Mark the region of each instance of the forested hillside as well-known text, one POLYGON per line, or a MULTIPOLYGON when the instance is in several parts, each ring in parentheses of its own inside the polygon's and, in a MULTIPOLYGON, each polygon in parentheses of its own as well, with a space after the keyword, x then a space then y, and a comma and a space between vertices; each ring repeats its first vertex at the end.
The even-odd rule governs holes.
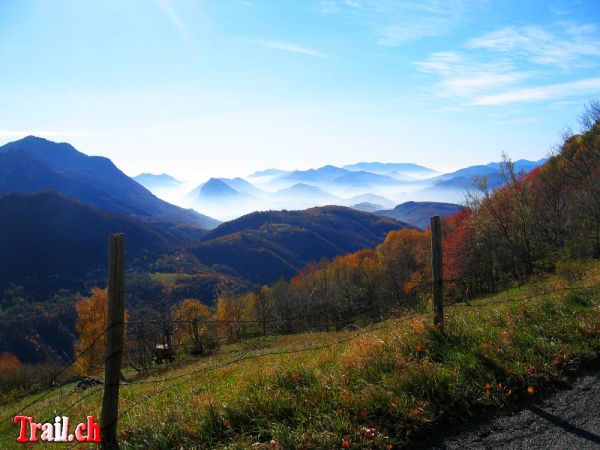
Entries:
POLYGON ((492 291, 511 281, 521 282, 537 272, 550 270, 562 260, 573 258, 600 258, 600 102, 591 102, 581 119, 585 130, 579 134, 569 133, 561 147, 545 164, 526 175, 520 175, 510 161, 506 161, 504 168, 507 185, 493 192, 482 182, 479 196, 471 197, 470 208, 447 222, 445 248, 447 267, 446 276, 454 280, 453 288, 456 295, 474 295, 492 291))
POLYGON ((190 251, 206 265, 225 265, 232 268, 240 276, 261 284, 272 282, 282 277, 288 277, 293 275, 309 262, 336 256, 363 248, 372 247, 381 241, 389 231, 410 226, 392 219, 377 216, 348 208, 329 206, 300 211, 274 211, 253 213, 223 224, 207 234, 203 243, 190 251))

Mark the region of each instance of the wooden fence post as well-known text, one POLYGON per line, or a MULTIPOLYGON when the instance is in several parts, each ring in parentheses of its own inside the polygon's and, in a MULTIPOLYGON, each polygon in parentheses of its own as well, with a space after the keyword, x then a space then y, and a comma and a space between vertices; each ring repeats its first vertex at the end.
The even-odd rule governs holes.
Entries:
POLYGON ((102 447, 106 449, 118 449, 117 430, 118 407, 119 401, 119 388, 124 342, 124 324, 125 316, 124 312, 125 292, 125 242, 123 234, 114 234, 109 237, 109 256, 107 340, 105 366, 105 378, 101 417, 101 425, 102 447))
POLYGON ((433 286, 433 298, 434 324, 439 331, 443 332, 444 327, 443 304, 443 266, 442 251, 441 228, 440 216, 433 216, 430 220, 431 228, 432 250, 432 264, 433 286))

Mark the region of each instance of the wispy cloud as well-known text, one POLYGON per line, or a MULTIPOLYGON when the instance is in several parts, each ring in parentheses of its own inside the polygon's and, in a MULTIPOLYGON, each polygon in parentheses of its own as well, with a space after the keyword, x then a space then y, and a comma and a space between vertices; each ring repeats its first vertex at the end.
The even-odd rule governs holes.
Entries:
POLYGON ((441 80, 435 84, 437 93, 446 96, 450 95, 467 96, 477 94, 501 87, 514 84, 519 81, 523 80, 530 75, 526 72, 516 70, 513 64, 509 61, 496 61, 483 63, 456 52, 438 52, 432 54, 425 60, 414 63, 420 71, 441 76, 441 80))
POLYGON ((441 36, 446 34, 455 27, 465 22, 470 16, 466 13, 482 3, 474 0, 455 0, 450 2, 441 0, 422 0, 417 2, 405 0, 322 0, 321 9, 324 13, 337 14, 347 21, 369 28, 376 37, 377 44, 388 46, 398 46, 408 42, 415 41, 426 37, 441 36))
POLYGON ((171 0, 156 0, 156 3, 167 19, 176 29, 182 38, 187 44, 191 46, 193 42, 188 29, 179 16, 171 4, 171 0))
POLYGON ((438 36, 445 34, 448 26, 448 21, 443 18, 432 17, 432 18, 411 23, 396 23, 389 25, 383 26, 378 29, 379 38, 377 41, 380 45, 389 46, 397 46, 412 41, 427 37, 438 36))
POLYGON ((551 100, 567 97, 586 95, 585 96, 600 94, 600 78, 591 78, 576 81, 525 88, 515 89, 497 94, 481 96, 475 99, 471 104, 478 106, 505 105, 509 104, 551 100))
POLYGON ((562 65, 585 64, 590 57, 600 56, 600 34, 596 26, 592 24, 578 24, 571 22, 561 22, 550 28, 537 26, 509 27, 494 31, 469 41, 468 46, 474 48, 483 49, 498 53, 510 54, 514 57, 526 59, 535 64, 554 65, 562 65))
POLYGON ((600 90, 600 80, 589 73, 591 69, 600 66, 600 33, 595 25, 561 22, 545 26, 533 25, 521 27, 506 27, 469 40, 462 46, 450 51, 432 53, 426 58, 414 63, 418 70, 438 77, 433 86, 439 96, 457 97, 463 106, 498 106, 516 103, 535 102, 598 94, 600 90), (548 83, 549 79, 557 80, 561 83, 548 83))
POLYGON ((301 54, 313 57, 324 58, 329 58, 329 55, 320 52, 307 47, 291 43, 278 41, 272 41, 269 40, 265 41, 258 41, 259 45, 267 48, 301 54))

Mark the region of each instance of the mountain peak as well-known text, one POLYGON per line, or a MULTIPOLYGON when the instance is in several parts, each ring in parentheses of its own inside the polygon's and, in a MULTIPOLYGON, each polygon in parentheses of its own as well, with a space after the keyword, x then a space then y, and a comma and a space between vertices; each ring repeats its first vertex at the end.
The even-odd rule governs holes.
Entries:
POLYGON ((203 184, 199 192, 204 195, 216 195, 221 196, 225 195, 230 196, 234 196, 239 195, 239 192, 232 188, 228 184, 221 180, 217 178, 210 178, 207 182, 203 184))
POLYGON ((56 142, 40 137, 32 135, 27 136, 18 140, 10 142, 0 147, 0 151, 7 152, 13 150, 22 150, 36 152, 61 152, 81 154, 70 144, 62 142, 60 143, 56 142))
POLYGON ((29 135, 19 140, 13 142, 20 142, 18 141, 25 142, 47 142, 54 143, 54 142, 44 138, 32 135, 29 135))

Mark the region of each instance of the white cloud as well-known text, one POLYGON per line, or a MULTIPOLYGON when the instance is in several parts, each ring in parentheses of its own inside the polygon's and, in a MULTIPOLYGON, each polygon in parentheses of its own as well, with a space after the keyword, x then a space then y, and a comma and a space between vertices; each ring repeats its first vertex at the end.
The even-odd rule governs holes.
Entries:
POLYGON ((533 63, 545 65, 570 65, 587 64, 590 57, 600 56, 600 34, 595 25, 587 24, 578 24, 571 22, 561 22, 552 27, 529 26, 519 27, 508 27, 491 32, 469 41, 468 45, 473 48, 489 50, 493 52, 509 54, 514 57, 524 58, 533 63))
POLYGON ((545 27, 534 25, 519 27, 508 27, 488 33, 468 41, 458 50, 432 53, 424 60, 415 62, 415 66, 422 72, 438 76, 433 88, 440 95, 462 98, 465 106, 497 106, 515 103, 536 102, 585 96, 599 93, 600 78, 593 78, 589 73, 591 69, 600 65, 600 34, 595 25, 560 22, 545 27), (548 80, 556 80, 558 76, 561 83, 548 84, 548 80))
POLYGON ((486 95, 474 99, 471 105, 480 106, 503 105, 518 103, 552 100, 567 97, 571 97, 581 95, 587 96, 600 94, 600 78, 591 78, 570 82, 546 85, 526 88, 522 88, 504 92, 498 94, 486 95))
POLYGON ((323 58, 329 58, 329 56, 325 54, 309 48, 291 43, 276 41, 259 41, 259 44, 267 48, 302 54, 314 57, 323 58))
POLYGON ((431 55, 425 60, 414 63, 420 71, 437 75, 443 79, 436 84, 436 90, 439 94, 447 96, 449 95, 466 96, 488 91, 496 88, 513 84, 528 77, 528 73, 515 70, 514 65, 509 61, 499 61, 483 63, 456 52, 439 52, 431 55))
POLYGON ((427 37, 437 36, 445 34, 448 25, 447 20, 441 18, 428 18, 430 19, 418 21, 413 23, 397 23, 382 27, 378 31, 380 37, 377 41, 380 45, 389 46, 397 46, 412 41, 427 37))
POLYGON ((398 46, 408 42, 428 37, 445 35, 456 26, 468 20, 470 16, 468 12, 483 2, 472 0, 456 0, 452 1, 432 0, 411 1, 407 0, 322 0, 321 5, 322 12, 337 15, 345 21, 370 29, 377 37, 377 43, 386 46, 398 46))

